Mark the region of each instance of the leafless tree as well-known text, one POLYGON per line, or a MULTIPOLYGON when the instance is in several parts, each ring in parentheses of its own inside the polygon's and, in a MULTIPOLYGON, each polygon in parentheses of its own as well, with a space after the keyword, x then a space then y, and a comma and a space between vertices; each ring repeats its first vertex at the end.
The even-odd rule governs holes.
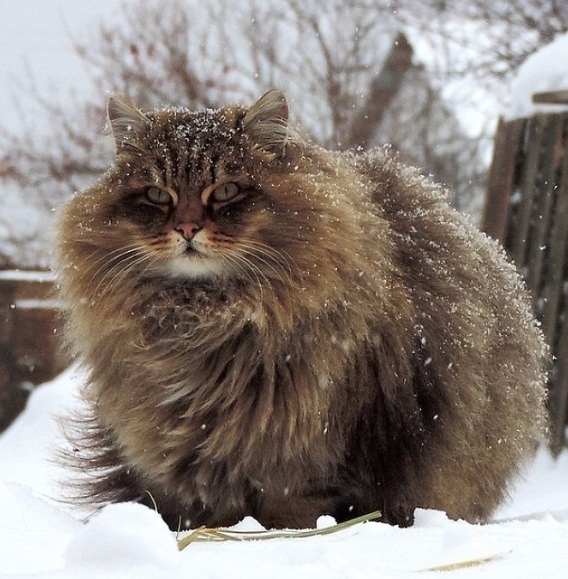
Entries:
POLYGON ((105 92, 122 93, 143 108, 172 104, 191 108, 216 107, 229 102, 252 102, 267 88, 277 86, 286 89, 298 122, 313 139, 327 148, 346 148, 391 142, 404 156, 457 191, 456 203, 465 207, 472 193, 481 191, 491 129, 467 136, 444 89, 455 78, 471 78, 480 83, 506 76, 540 43, 567 25, 565 0, 520 0, 512 4, 503 0, 414 1, 410 0, 293 0, 240 2, 236 0, 203 3, 196 0, 144 0, 123 7, 120 19, 102 22, 89 38, 78 40, 75 44, 91 80, 91 91, 73 99, 57 100, 40 93, 29 77, 20 91, 33 106, 21 107, 25 130, 15 134, 0 130, 0 181, 16 183, 47 210, 97 176, 109 163, 112 152, 111 143, 100 137, 105 120, 105 92), (430 46, 431 60, 420 64, 410 46, 417 40, 430 46), (33 130, 39 113, 49 133, 33 130), (475 31, 483 25, 486 34, 482 37, 475 31))
POLYGON ((427 40, 434 49, 439 72, 443 72, 444 77, 465 76, 475 77, 479 83, 492 87, 502 79, 510 77, 524 60, 541 46, 552 41, 557 34, 568 31, 568 4, 563 0, 490 0, 425 0, 418 5, 410 0, 401 0, 400 16, 408 25, 420 27, 427 40))

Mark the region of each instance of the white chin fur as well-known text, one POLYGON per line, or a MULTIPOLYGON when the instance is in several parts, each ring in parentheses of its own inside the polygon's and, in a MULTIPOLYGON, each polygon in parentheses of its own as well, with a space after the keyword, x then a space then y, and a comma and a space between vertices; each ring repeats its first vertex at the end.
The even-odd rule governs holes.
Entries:
POLYGON ((221 260, 208 257, 198 256, 188 257, 190 256, 177 256, 168 263, 167 269, 169 274, 175 277, 181 277, 193 279, 212 277, 219 276, 223 271, 223 265, 221 260))

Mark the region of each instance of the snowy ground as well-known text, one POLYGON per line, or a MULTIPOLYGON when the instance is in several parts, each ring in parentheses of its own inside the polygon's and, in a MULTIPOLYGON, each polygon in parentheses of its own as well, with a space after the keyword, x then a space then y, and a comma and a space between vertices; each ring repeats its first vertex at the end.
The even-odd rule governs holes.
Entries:
MULTIPOLYGON (((427 570, 445 565, 443 576, 497 578, 564 578, 568 576, 568 451, 555 462, 542 449, 513 494, 512 502, 495 515, 499 522, 481 526, 448 520, 443 513, 418 510, 413 528, 401 529, 373 522, 361 524, 328 536, 248 542, 193 543, 180 553, 174 536, 154 512, 139 505, 125 504, 108 507, 86 524, 79 522, 77 514, 56 501, 61 492, 57 481, 67 474, 51 462, 54 449, 63 443, 55 417, 78 404, 75 393, 82 377, 70 369, 57 379, 35 390, 24 413, 0 439, 0 577, 39 577, 52 579, 197 577, 201 579, 232 578, 295 579, 396 578, 440 576, 440 571, 427 570), (459 564, 475 559, 477 565, 465 567, 459 564)), ((245 520, 238 528, 256 531, 259 527, 254 520, 245 520)))

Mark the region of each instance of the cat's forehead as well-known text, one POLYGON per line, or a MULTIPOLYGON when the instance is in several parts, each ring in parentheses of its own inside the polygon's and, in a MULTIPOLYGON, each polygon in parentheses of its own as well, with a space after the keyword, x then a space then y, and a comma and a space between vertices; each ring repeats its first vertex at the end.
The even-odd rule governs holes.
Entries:
POLYGON ((164 137, 174 141, 180 141, 188 143, 206 140, 210 142, 214 140, 227 141, 234 137, 237 131, 242 113, 234 109, 206 109, 197 111, 181 108, 159 109, 151 117, 153 137, 164 137))
POLYGON ((136 148, 132 150, 133 154, 126 158, 129 172, 149 181, 161 181, 170 186, 183 189, 189 183, 205 183, 210 180, 213 171, 234 161, 237 149, 242 152, 242 142, 238 137, 243 113, 236 109, 208 109, 197 111, 181 108, 156 109, 147 115, 147 129, 140 142, 139 150, 148 152, 150 156, 145 155, 139 156, 136 148))

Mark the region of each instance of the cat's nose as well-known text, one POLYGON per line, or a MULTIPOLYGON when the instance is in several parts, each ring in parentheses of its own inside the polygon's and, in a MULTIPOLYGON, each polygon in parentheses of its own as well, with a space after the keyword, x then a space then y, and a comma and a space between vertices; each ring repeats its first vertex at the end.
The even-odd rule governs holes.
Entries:
POLYGON ((175 228, 176 231, 180 233, 187 241, 191 241, 198 231, 199 231, 203 228, 199 224, 190 222, 183 222, 178 224, 175 228))

